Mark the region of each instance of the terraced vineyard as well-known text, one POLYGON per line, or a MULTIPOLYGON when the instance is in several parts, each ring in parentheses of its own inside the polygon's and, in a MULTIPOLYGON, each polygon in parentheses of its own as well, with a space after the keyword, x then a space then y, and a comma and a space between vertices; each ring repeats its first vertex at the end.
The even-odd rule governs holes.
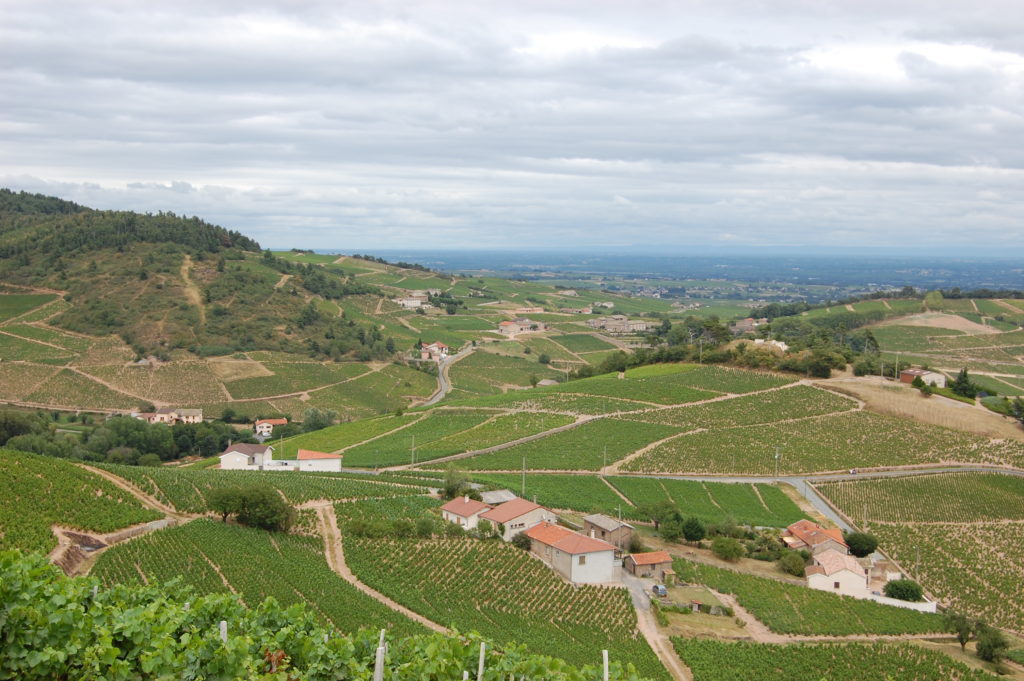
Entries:
POLYGON ((475 394, 483 395, 498 394, 511 387, 526 387, 530 385, 530 377, 534 376, 539 380, 561 378, 565 375, 539 363, 536 359, 537 355, 523 355, 516 357, 482 351, 477 351, 453 364, 448 372, 454 389, 447 401, 459 399, 475 394))
POLYGON ((363 520, 380 519, 393 520, 398 519, 415 520, 440 507, 443 503, 435 498, 423 496, 408 496, 343 502, 334 505, 338 521, 344 533, 346 524, 354 520, 363 520))
POLYGON ((58 543, 51 530, 52 524, 89 531, 106 533, 135 524, 160 519, 161 515, 144 508, 132 497, 100 477, 63 460, 0 448, 0 497, 5 501, 0 507, 0 550, 15 548, 27 551, 49 552, 58 543))
POLYGON ((534 441, 523 443, 507 449, 453 462, 456 467, 472 470, 517 470, 521 468, 525 456, 527 470, 598 470, 606 463, 611 463, 642 447, 678 432, 675 428, 653 424, 627 422, 617 419, 607 418, 590 421, 579 426, 534 441))
POLYGON ((970 668, 942 653, 903 643, 820 643, 772 645, 743 642, 730 643, 704 639, 686 639, 674 637, 672 643, 680 657, 693 672, 694 681, 819 681, 824 678, 831 681, 996 681, 997 676, 970 668))
POLYGON ((32 310, 56 299, 56 294, 0 294, 0 323, 20 316, 32 310))
POLYGON ((208 508, 207 494, 214 489, 235 486, 268 485, 280 491, 290 503, 297 504, 312 500, 352 499, 362 497, 374 498, 423 494, 425 489, 366 480, 366 476, 348 476, 332 474, 285 472, 228 471, 187 468, 174 469, 95 464, 129 481, 142 490, 181 512, 190 513, 205 513, 208 508))
POLYGON ((581 664, 600 659, 600 649, 608 649, 613 661, 632 662, 642 675, 657 679, 666 679, 666 672, 636 628, 636 616, 626 589, 568 584, 537 559, 504 542, 463 539, 408 540, 392 539, 364 539, 349 537, 345 540, 347 562, 362 581, 429 619, 465 630, 476 630, 499 643, 515 642, 526 644, 532 652, 554 655, 581 664))
MULTIPOLYGON (((840 508, 856 513, 867 506, 870 521, 917 523, 968 523, 991 520, 1024 520, 1024 477, 991 473, 965 472, 915 476, 911 477, 836 482, 820 484, 819 489, 840 508)), ((858 515, 855 519, 864 520, 858 515)))
POLYGON ((872 532, 880 538, 883 548, 932 594, 944 603, 994 624, 1024 633, 1024 602, 1006 595, 1018 592, 1024 577, 1024 478, 997 474, 959 473, 922 476, 889 480, 870 480, 822 485, 822 492, 847 513, 858 519, 866 506, 872 532))
POLYGON ((254 605, 271 596, 284 606, 304 603, 325 620, 344 632, 353 632, 361 628, 388 629, 391 635, 402 636, 426 633, 424 628, 359 591, 332 571, 324 558, 322 538, 266 532, 202 519, 181 526, 153 533, 111 548, 101 555, 92 572, 106 585, 161 582, 179 578, 201 593, 237 592, 247 604, 254 605))
POLYGON ((480 411, 458 411, 440 410, 428 413, 426 417, 407 428, 354 447, 345 452, 345 461, 347 465, 369 467, 412 463, 414 452, 417 461, 462 451, 458 446, 446 448, 439 444, 432 450, 430 445, 479 425, 495 416, 494 412, 480 411))
POLYGON ((551 388, 539 387, 534 389, 518 391, 469 399, 462 399, 451 402, 452 406, 470 407, 513 408, 535 411, 544 411, 577 415, 602 415, 633 411, 644 408, 644 405, 634 401, 605 397, 567 393, 552 392, 551 388))
POLYGON ((371 369, 364 364, 356 363, 280 362, 272 363, 268 362, 263 365, 271 375, 244 378, 224 383, 234 399, 252 398, 293 393, 341 382, 366 373, 371 369))
POLYGON ((757 526, 784 527, 805 517, 793 501, 788 498, 779 488, 765 484, 752 485, 618 476, 610 476, 606 479, 635 504, 652 503, 667 499, 675 503, 685 516, 695 516, 708 523, 719 522, 729 518, 740 524, 757 526))
POLYGON ((623 416, 624 419, 675 426, 687 430, 721 428, 777 423, 781 421, 805 418, 853 410, 858 406, 855 401, 812 386, 798 385, 781 390, 739 397, 723 401, 665 409, 649 410, 623 416))
MULTIPOLYGON (((422 417, 418 412, 399 416, 388 416, 372 419, 367 419, 335 425, 319 430, 282 440, 274 444, 275 456, 284 459, 293 457, 299 449, 308 449, 316 451, 334 452, 400 428, 422 417)), ((345 463, 352 465, 346 455, 345 463)))
POLYGON ((676 558, 673 565, 678 577, 682 582, 703 584, 717 591, 735 595, 738 603, 776 633, 790 634, 842 636, 860 634, 900 634, 941 632, 945 629, 941 616, 838 595, 805 587, 676 558))
POLYGON ((1024 442, 990 439, 958 431, 865 412, 852 412, 787 423, 720 429, 681 436, 663 444, 627 462, 622 470, 641 472, 716 474, 740 473, 770 475, 774 474, 776 448, 780 455, 778 470, 780 474, 843 470, 853 468, 948 462, 1024 465, 1024 442))
POLYGON ((536 434, 573 423, 574 417, 557 414, 521 412, 495 416, 476 426, 428 443, 421 448, 417 447, 417 459, 427 460, 477 449, 482 449, 536 434))
POLYGON ((518 474, 489 473, 473 475, 473 481, 508 489, 525 498, 536 499, 536 503, 558 510, 569 510, 587 513, 599 512, 614 517, 620 514, 624 519, 643 519, 637 510, 620 497, 598 476, 543 474, 531 473, 526 476, 525 493, 522 488, 522 477, 518 474))

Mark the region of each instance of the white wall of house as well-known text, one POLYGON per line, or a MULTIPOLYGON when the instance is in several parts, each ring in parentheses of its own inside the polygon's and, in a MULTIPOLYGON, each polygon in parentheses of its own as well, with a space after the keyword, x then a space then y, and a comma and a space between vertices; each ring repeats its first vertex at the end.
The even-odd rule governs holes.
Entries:
POLYGON ((810 588, 861 598, 869 596, 870 592, 867 586, 865 577, 844 569, 831 575, 817 574, 808 575, 808 584, 810 588))
POLYGON ((558 515, 547 509, 542 507, 533 510, 504 524, 505 531, 502 538, 506 541, 510 541, 515 535, 528 530, 542 522, 558 523, 558 515))
POLYGON ((249 457, 238 452, 232 452, 220 456, 220 467, 224 470, 242 470, 249 469, 249 457))
POLYGON ((901 600, 873 594, 869 594, 868 599, 884 604, 925 612, 933 613, 937 612, 937 603, 929 601, 915 602, 901 600))
POLYGON ((576 583, 601 583, 618 581, 618 572, 613 550, 609 550, 580 554, 570 554, 551 547, 543 547, 541 555, 556 571, 571 582, 576 583))
POLYGON ((342 458, 335 458, 333 459, 319 459, 297 460, 298 470, 312 472, 340 472, 342 469, 342 458))
MULTIPOLYGON (((442 511, 443 520, 459 525, 465 529, 474 529, 478 526, 480 513, 476 513, 468 517, 464 517, 447 511, 442 511)), ((489 509, 482 509, 482 512, 487 510, 489 509)))

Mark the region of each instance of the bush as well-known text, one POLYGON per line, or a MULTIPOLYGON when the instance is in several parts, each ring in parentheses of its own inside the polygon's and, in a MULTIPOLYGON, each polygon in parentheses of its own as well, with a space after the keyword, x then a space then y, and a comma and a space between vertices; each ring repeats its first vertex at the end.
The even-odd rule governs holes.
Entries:
POLYGON ((923 600, 923 589, 917 582, 907 579, 899 579, 887 583, 884 588, 884 594, 888 597, 907 601, 918 602, 923 600))
POLYGON ((723 560, 731 562, 735 562, 744 556, 745 550, 738 540, 732 537, 718 536, 713 540, 711 548, 712 552, 718 557, 723 560))
POLYGON ((805 577, 805 562, 798 552, 788 551, 778 560, 778 567, 785 573, 799 577, 805 577))
POLYGON ((236 515, 239 523, 249 526, 267 530, 286 531, 294 524, 296 514, 294 509, 282 499, 274 488, 254 486, 247 488, 224 488, 211 491, 209 498, 209 509, 221 515, 225 522, 229 515, 236 515))
POLYGON ((691 516, 684 521, 682 527, 682 533, 687 542, 697 542, 705 538, 706 534, 706 529, 699 519, 691 516))
POLYGON ((524 533, 518 533, 512 538, 510 543, 515 546, 528 552, 531 548, 532 542, 528 536, 524 533))
POLYGON ((976 648, 977 654, 980 659, 998 664, 1004 658, 1006 653, 1009 648, 1009 642, 1001 631, 983 623, 979 622, 977 627, 976 642, 976 648))
POLYGON ((864 557, 869 555, 877 549, 879 543, 877 538, 872 534, 861 532, 854 532, 846 535, 845 540, 850 550, 850 553, 857 557, 864 557))

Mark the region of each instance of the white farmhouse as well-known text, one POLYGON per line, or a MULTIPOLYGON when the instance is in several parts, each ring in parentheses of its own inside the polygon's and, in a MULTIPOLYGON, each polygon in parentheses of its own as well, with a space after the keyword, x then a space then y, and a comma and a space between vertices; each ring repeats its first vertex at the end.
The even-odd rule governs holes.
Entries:
POLYGON ((854 557, 840 552, 834 549, 827 549, 814 555, 813 559, 814 563, 806 569, 808 585, 811 588, 859 598, 866 598, 870 597, 867 574, 865 570, 854 557))
POLYGON ((220 469, 225 470, 262 470, 264 465, 272 460, 273 454, 273 448, 265 445, 240 443, 231 445, 220 455, 220 469))
POLYGON ((471 499, 467 495, 453 499, 441 507, 442 518, 446 521, 454 523, 467 530, 476 528, 481 514, 488 511, 492 508, 483 502, 471 499))
POLYGON ((288 421, 287 418, 274 418, 270 419, 260 419, 254 422, 253 430, 256 436, 266 438, 271 436, 275 426, 280 426, 287 425, 288 421))
POLYGON ((619 581, 619 572, 615 557, 616 547, 599 539, 588 537, 551 523, 543 522, 524 532, 531 540, 531 551, 569 581, 575 583, 602 583, 619 581))
POLYGON ((515 498, 483 513, 480 517, 504 528, 502 538, 506 541, 510 541, 514 536, 543 522, 552 523, 557 522, 558 518, 554 512, 537 504, 522 498, 515 498))

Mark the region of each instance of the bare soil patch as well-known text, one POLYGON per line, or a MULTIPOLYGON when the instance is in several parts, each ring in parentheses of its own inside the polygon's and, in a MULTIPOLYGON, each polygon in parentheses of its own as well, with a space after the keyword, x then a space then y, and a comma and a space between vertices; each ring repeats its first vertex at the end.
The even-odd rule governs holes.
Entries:
POLYGON ((261 363, 250 359, 241 360, 221 358, 207 360, 208 365, 219 380, 230 381, 256 377, 275 375, 261 363))
POLYGON ((968 334, 974 335, 1000 333, 998 329, 973 322, 960 316, 935 312, 926 312, 884 321, 876 326, 888 326, 892 325, 940 328, 961 331, 968 334))
POLYGON ((858 377, 817 381, 816 385, 856 397, 864 402, 867 410, 914 420, 924 423, 956 429, 988 437, 1024 440, 1024 430, 1009 419, 979 406, 973 406, 936 396, 926 398, 909 385, 887 381, 883 383, 876 377, 858 377))

